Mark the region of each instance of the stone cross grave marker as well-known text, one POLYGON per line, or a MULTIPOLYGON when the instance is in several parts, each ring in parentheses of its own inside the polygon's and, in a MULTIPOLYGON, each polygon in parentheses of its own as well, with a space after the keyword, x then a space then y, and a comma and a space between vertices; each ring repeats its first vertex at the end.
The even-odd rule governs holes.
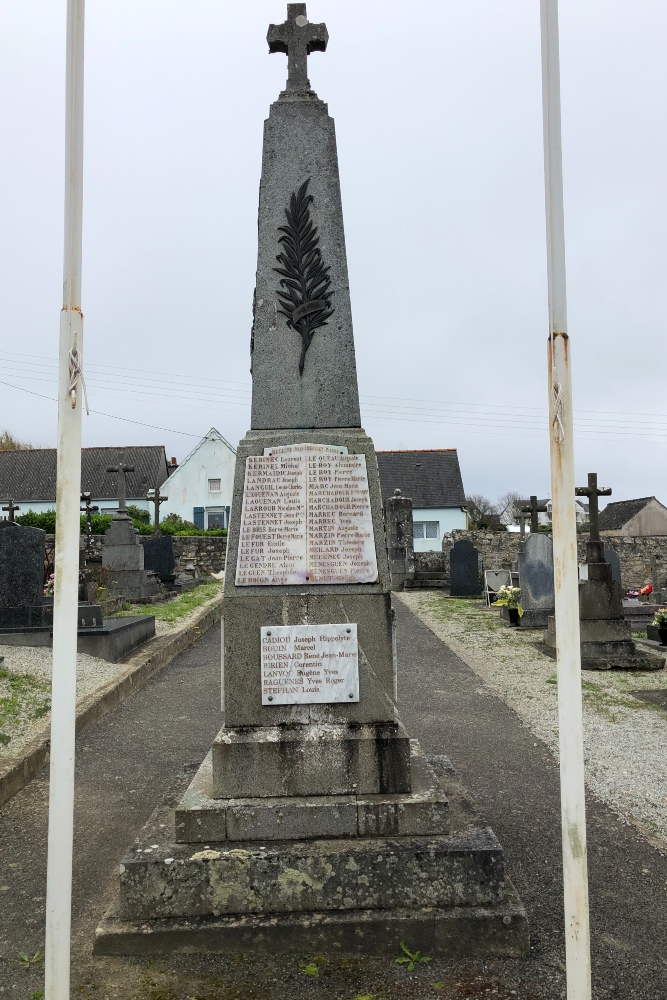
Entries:
POLYGON ((108 467, 107 472, 118 474, 117 488, 118 492, 118 498, 119 504, 117 513, 123 515, 127 516, 126 509, 126 478, 127 474, 135 471, 134 466, 130 465, 123 461, 119 461, 117 465, 108 467))
POLYGON ((159 511, 160 505, 168 500, 169 497, 161 496, 159 486, 148 492, 147 499, 154 504, 154 535, 160 535, 159 520, 159 511))
MULTIPOLYGON (((539 523, 538 514, 542 512, 547 512, 547 508, 546 504, 538 504, 537 496, 531 496, 529 505, 522 507, 521 513, 525 515, 530 515, 531 533, 537 533, 539 530, 539 523)), ((525 535, 525 527, 523 532, 525 535)))
POLYGON ((6 504, 2 508, 2 510, 8 512, 8 517, 7 519, 9 523, 14 523, 15 519, 15 512, 20 510, 19 506, 14 504, 13 498, 9 498, 6 504))
POLYGON ((267 37, 270 53, 285 53, 288 57, 288 76, 286 86, 286 91, 310 91, 310 83, 307 73, 307 56, 314 51, 326 51, 328 40, 328 32, 325 24, 311 24, 307 18, 305 3, 287 4, 287 20, 279 25, 273 24, 269 26, 267 37))
POLYGON ((600 496, 608 496, 612 495, 612 489, 609 487, 598 487, 597 480, 597 473, 588 473, 588 486, 575 488, 575 495, 589 497, 589 542, 600 542, 599 525, 599 505, 598 501, 600 496))
POLYGON ((92 514, 99 511, 99 507, 96 505, 92 505, 91 498, 91 493, 86 491, 81 493, 81 500, 85 506, 80 508, 81 512, 85 514, 86 526, 86 533, 89 538, 92 534, 92 514))
MULTIPOLYGON (((586 546, 586 578, 581 580, 579 591, 581 652, 582 669, 595 670, 621 669, 632 670, 654 670, 664 667, 664 661, 661 657, 637 647, 632 637, 630 623, 624 619, 620 584, 613 578, 612 567, 605 559, 604 546, 599 533, 599 497, 612 495, 611 488, 598 487, 597 473, 589 473, 587 487, 575 487, 575 495, 589 497, 589 512, 590 534, 586 546)), ((555 656, 557 620, 550 616, 545 639, 545 652, 555 656)))

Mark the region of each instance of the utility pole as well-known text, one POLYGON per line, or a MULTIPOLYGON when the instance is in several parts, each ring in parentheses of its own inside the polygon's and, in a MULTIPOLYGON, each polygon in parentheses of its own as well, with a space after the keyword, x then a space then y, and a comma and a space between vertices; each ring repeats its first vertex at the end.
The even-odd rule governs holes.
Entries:
POLYGON ((567 995, 568 1000, 591 1000, 590 942, 586 836, 580 639, 571 372, 571 347, 567 327, 560 95, 558 0, 541 0, 544 149, 550 334, 548 344, 551 479, 557 646, 560 768, 567 995))
POLYGON ((85 397, 82 369, 83 321, 81 306, 84 23, 85 0, 67 0, 67 22, 65 146, 65 192, 63 302, 60 324, 58 404, 56 535, 50 766, 45 965, 45 1000, 70 1000, 70 961, 76 686, 81 467, 81 412, 85 397))

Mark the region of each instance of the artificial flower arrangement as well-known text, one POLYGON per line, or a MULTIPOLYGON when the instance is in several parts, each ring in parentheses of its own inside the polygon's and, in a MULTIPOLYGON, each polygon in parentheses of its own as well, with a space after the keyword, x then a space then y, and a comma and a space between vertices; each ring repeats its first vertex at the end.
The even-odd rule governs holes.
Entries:
POLYGON ((657 626, 663 628, 667 627, 667 608, 659 608, 655 613, 652 625, 657 626))
POLYGON ((499 589, 496 596, 495 605, 505 606, 509 609, 514 609, 518 611, 519 616, 523 616, 524 610, 519 601, 521 592, 520 587, 502 585, 499 589))
POLYGON ((55 574, 51 573, 48 579, 44 585, 44 596, 49 597, 54 595, 54 590, 55 574))

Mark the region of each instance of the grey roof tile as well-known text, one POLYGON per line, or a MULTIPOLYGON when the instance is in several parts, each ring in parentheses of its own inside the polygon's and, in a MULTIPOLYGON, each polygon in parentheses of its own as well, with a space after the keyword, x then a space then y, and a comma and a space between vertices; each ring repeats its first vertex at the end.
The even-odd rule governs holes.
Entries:
MULTIPOLYGON (((126 474, 127 497, 129 501, 144 498, 148 489, 162 485, 168 474, 165 450, 163 446, 129 446, 124 448, 107 447, 87 448, 82 449, 82 491, 89 491, 95 499, 117 500, 117 476, 106 471, 109 466, 113 466, 122 459, 135 468, 135 472, 126 474)), ((55 502, 56 490, 56 449, 33 449, 17 451, 0 451, 0 499, 11 497, 18 502, 55 502)))
POLYGON ((406 496, 412 498, 414 508, 439 508, 462 507, 465 503, 465 496, 456 448, 449 449, 402 451, 378 451, 377 457, 383 501, 392 495, 397 488, 406 496))

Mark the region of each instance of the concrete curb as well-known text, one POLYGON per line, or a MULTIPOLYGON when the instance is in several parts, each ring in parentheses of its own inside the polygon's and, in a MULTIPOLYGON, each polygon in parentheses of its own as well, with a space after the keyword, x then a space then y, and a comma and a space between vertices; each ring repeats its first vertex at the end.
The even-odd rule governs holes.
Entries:
MULTIPOLYGON (((151 640, 126 660, 124 671, 106 684, 79 701, 76 712, 76 732, 77 736, 91 727, 107 714, 111 712, 182 652, 192 645, 220 619, 222 600, 221 596, 212 604, 202 607, 189 625, 177 632, 151 640)), ((0 764, 0 807, 31 781, 49 760, 50 748, 50 724, 26 745, 20 755, 0 764)))

